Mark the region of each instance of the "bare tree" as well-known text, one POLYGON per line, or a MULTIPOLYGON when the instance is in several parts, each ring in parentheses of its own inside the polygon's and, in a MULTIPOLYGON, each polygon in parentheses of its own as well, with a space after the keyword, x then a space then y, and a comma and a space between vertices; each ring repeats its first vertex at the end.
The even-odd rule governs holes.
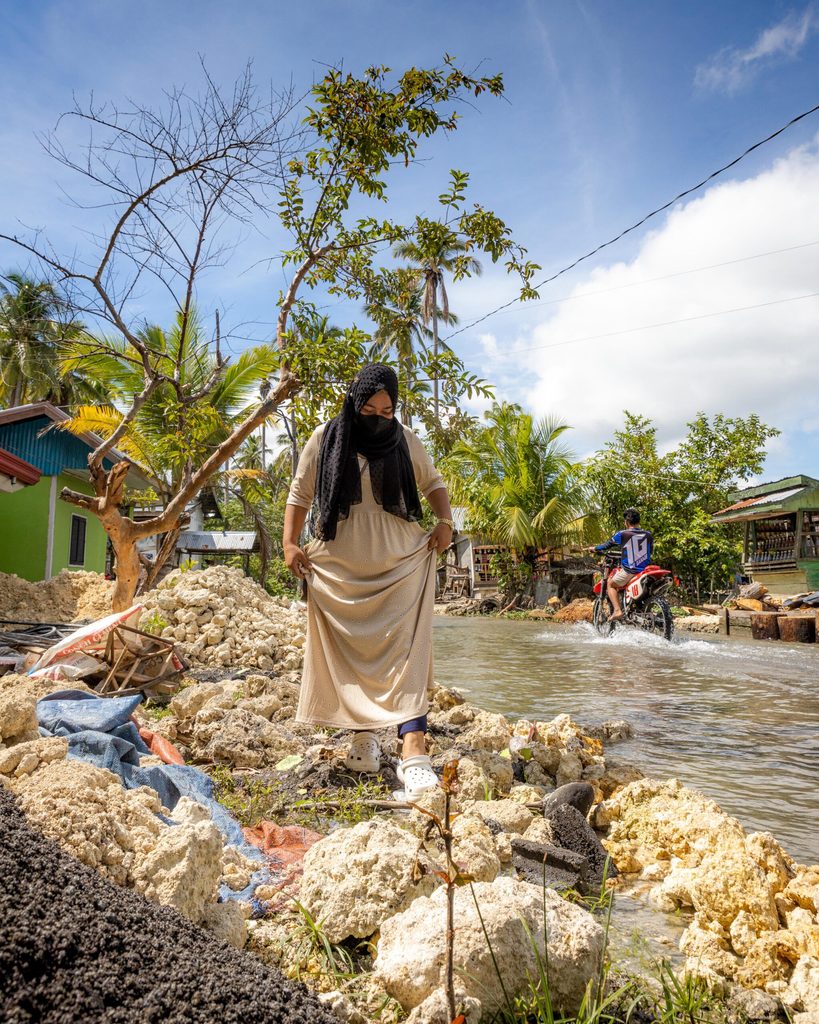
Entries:
MULTIPOLYGON (((160 109, 142 106, 78 105, 62 117, 57 133, 42 138, 46 152, 81 179, 92 192, 73 201, 105 226, 90 233, 83 255, 62 256, 45 240, 0 234, 35 258, 65 290, 74 309, 90 319, 101 333, 82 342, 87 355, 110 354, 141 369, 143 383, 116 427, 88 457, 93 497, 65 488, 60 497, 97 515, 111 540, 118 563, 114 609, 128 608, 135 594, 141 568, 136 541, 159 534, 177 535, 188 504, 219 468, 298 386, 293 376, 285 373, 277 386, 200 465, 190 461, 175 495, 158 516, 137 524, 123 512, 124 487, 130 464, 123 460, 106 469, 106 457, 127 431, 148 399, 163 384, 171 387, 180 406, 193 406, 208 399, 226 365, 217 323, 212 342, 215 356, 209 376, 192 384, 183 372, 186 353, 185 334, 204 272, 223 263, 230 246, 224 237, 226 225, 246 225, 265 216, 289 160, 299 151, 301 129, 293 126, 294 97, 291 91, 262 93, 255 86, 248 66, 229 92, 222 91, 204 69, 204 87, 198 95, 179 89, 166 94, 160 109), (173 315, 180 319, 182 336, 174 364, 152 349, 140 303, 142 290, 153 281, 166 293, 173 315), (61 141, 59 132, 67 118, 87 128, 88 140, 79 158, 61 141)), ((165 556, 173 545, 161 548, 165 556)))
MULTIPOLYGON (((312 366, 309 344, 300 357, 289 320, 302 302, 301 291, 318 287, 349 300, 383 303, 390 281, 379 266, 380 253, 395 243, 417 240, 429 225, 423 217, 406 226, 380 215, 392 171, 413 164, 420 144, 435 133, 455 131, 458 121, 453 105, 486 93, 497 96, 504 92, 501 75, 476 77, 459 69, 448 55, 441 66, 429 69, 411 68, 395 78, 386 66, 370 66, 358 77, 334 67, 312 87, 306 116, 297 129, 290 124, 295 105, 292 92, 259 94, 247 69, 227 97, 206 73, 204 91, 195 97, 181 89, 168 94, 161 112, 146 108, 76 107, 69 115, 88 127, 90 140, 79 161, 54 136, 44 139, 49 154, 100 192, 101 201, 87 206, 110 211, 107 230, 89 240, 93 261, 67 260, 39 241, 0 234, 39 259, 69 291, 76 311, 114 330, 116 342, 89 340, 87 353, 110 351, 140 369, 142 384, 117 426, 89 458, 94 498, 66 489, 60 497, 98 515, 111 539, 118 561, 115 608, 130 604, 140 576, 136 540, 178 529, 187 503, 258 425, 264 422, 298 387, 293 370, 312 366), (214 336, 213 372, 193 387, 184 382, 185 332, 193 317, 197 286, 204 271, 225 257, 220 230, 226 223, 251 225, 274 209, 292 244, 275 258, 291 276, 278 301, 275 339, 281 376, 277 387, 204 459, 192 459, 174 497, 159 516, 138 525, 121 513, 127 462, 106 470, 104 459, 159 387, 170 386, 181 405, 206 402, 224 369, 218 326, 214 336), (181 320, 182 340, 175 366, 152 346, 137 304, 142 281, 156 279, 171 298, 174 314, 181 320)), ((438 197, 451 233, 457 234, 466 255, 455 260, 453 279, 470 275, 472 253, 487 253, 520 279, 521 299, 537 297, 530 281, 537 268, 500 218, 479 204, 466 204, 468 174, 452 171, 449 189, 438 197)), ((462 391, 471 393, 480 383, 459 364, 449 374, 462 391)), ((442 377, 439 355, 432 376, 442 377)))

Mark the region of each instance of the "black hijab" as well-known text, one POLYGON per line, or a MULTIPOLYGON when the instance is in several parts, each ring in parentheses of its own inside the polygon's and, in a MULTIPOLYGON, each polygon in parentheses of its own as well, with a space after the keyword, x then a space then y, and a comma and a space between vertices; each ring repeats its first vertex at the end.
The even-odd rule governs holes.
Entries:
POLYGON ((409 521, 419 521, 423 515, 409 451, 403 428, 396 418, 388 421, 388 426, 376 434, 367 430, 360 417, 361 410, 372 396, 383 389, 389 394, 395 410, 398 400, 398 380, 394 370, 382 364, 367 364, 358 374, 349 387, 341 412, 328 423, 322 438, 317 476, 316 495, 318 510, 316 533, 320 539, 327 541, 335 539, 338 521, 348 518, 351 505, 361 503, 362 497, 358 454, 367 458, 374 498, 387 512, 409 521))

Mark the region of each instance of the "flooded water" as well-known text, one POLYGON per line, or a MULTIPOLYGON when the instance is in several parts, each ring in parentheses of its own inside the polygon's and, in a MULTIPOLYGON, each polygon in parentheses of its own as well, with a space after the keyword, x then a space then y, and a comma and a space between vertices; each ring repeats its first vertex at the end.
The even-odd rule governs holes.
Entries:
POLYGON ((494 619, 441 617, 435 622, 436 680, 442 684, 459 686, 479 706, 514 717, 548 719, 566 711, 584 725, 615 718, 628 720, 636 730, 634 739, 608 748, 613 758, 635 764, 653 777, 675 777, 710 796, 751 830, 771 830, 790 854, 800 861, 819 864, 819 646, 747 643, 716 637, 706 639, 683 633, 671 643, 631 630, 620 630, 610 639, 599 638, 590 625, 565 626, 494 619))

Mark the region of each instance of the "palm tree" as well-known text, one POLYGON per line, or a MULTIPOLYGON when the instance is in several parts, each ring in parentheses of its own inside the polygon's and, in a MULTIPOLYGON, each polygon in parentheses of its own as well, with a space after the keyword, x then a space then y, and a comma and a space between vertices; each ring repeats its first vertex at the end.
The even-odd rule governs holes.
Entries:
MULTIPOLYGON (((220 368, 216 385, 206 399, 191 400, 216 371, 215 357, 194 312, 185 316, 180 314, 170 332, 154 325, 140 331, 140 339, 149 348, 159 370, 169 378, 156 389, 116 444, 118 448, 146 471, 161 501, 166 505, 191 478, 198 467, 232 431, 247 405, 256 397, 261 382, 276 370, 276 352, 266 345, 244 351, 233 363, 220 368)), ((76 342, 69 364, 80 363, 104 386, 109 397, 105 404, 81 406, 60 428, 75 434, 92 432, 104 438, 110 437, 124 419, 119 407, 128 407, 145 386, 142 368, 131 356, 126 342, 107 338, 99 349, 94 341, 76 342)), ((236 474, 236 479, 250 480, 258 471, 251 467, 242 467, 236 474)), ((149 584, 162 565, 155 562, 149 584)))
MULTIPOLYGON (((440 343, 438 328, 439 302, 441 316, 446 322, 450 315, 445 280, 445 273, 453 273, 457 276, 479 275, 482 269, 480 263, 469 255, 467 246, 448 225, 434 221, 419 221, 415 238, 395 244, 394 251, 396 257, 410 261, 422 291, 422 318, 425 325, 432 324, 433 357, 437 357, 440 343)), ((433 404, 435 421, 439 423, 439 385, 436 377, 433 381, 433 404)))
POLYGON ((552 419, 536 421, 516 404, 496 404, 486 415, 489 424, 478 429, 472 437, 457 443, 443 465, 454 501, 467 506, 471 528, 481 535, 519 551, 536 548, 558 546, 565 541, 583 508, 583 492, 576 478, 574 455, 559 441, 569 426, 552 419))
MULTIPOLYGON (((384 290, 380 299, 371 301, 366 307, 366 313, 377 325, 373 337, 376 355, 381 358, 391 351, 395 353, 401 374, 409 392, 414 377, 413 370, 414 357, 419 350, 427 350, 429 342, 433 339, 433 333, 426 324, 424 308, 424 289, 419 282, 418 270, 410 266, 383 271, 384 290)), ((457 324, 457 316, 439 308, 435 310, 435 317, 450 325, 457 324)), ((407 426, 412 426, 409 395, 403 405, 402 418, 407 426)))
POLYGON ((79 365, 70 370, 64 368, 63 359, 69 346, 85 334, 84 326, 68 314, 67 306, 52 284, 31 279, 20 273, 9 273, 0 284, 0 405, 14 406, 30 402, 47 400, 63 407, 101 399, 105 392, 79 365))

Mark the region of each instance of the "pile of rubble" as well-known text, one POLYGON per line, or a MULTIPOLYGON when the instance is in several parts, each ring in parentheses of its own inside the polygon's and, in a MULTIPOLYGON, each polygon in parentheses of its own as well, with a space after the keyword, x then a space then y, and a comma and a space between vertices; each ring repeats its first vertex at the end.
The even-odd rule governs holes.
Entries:
POLYGON ((12 795, 0 788, 0 902, 3 907, 3 941, 0 945, 0 1018, 7 1022, 61 1024, 70 1021, 144 1022, 148 1024, 209 1024, 214 1021, 224 1024, 333 1024, 338 1019, 302 986, 288 981, 252 956, 226 946, 169 908, 159 906, 111 882, 64 852, 24 818, 12 795))
POLYGON ((596 827, 608 830, 606 847, 620 871, 639 874, 654 885, 649 896, 662 910, 694 913, 681 941, 686 970, 723 989, 733 983, 745 989, 761 989, 770 996, 774 1013, 780 999, 794 1021, 813 1021, 819 1008, 819 866, 796 865, 769 832, 747 834, 739 822, 722 811, 715 802, 673 780, 663 782, 645 778, 622 789, 597 807, 592 818, 596 827))
POLYGON ((14 575, 0 574, 0 619, 16 622, 38 622, 69 623, 93 621, 111 613, 111 600, 114 584, 99 574, 91 572, 64 570, 50 580, 33 583, 14 575))
POLYGON ((554 615, 553 621, 564 623, 592 622, 594 602, 586 598, 579 598, 572 601, 564 607, 557 610, 554 615))
POLYGON ((272 678, 251 674, 242 679, 229 679, 216 683, 195 683, 180 690, 169 703, 169 715, 152 724, 151 728, 167 738, 178 747, 187 760, 200 763, 225 765, 229 767, 258 769, 272 766, 286 756, 303 753, 313 732, 312 727, 296 726, 293 720, 299 695, 298 676, 272 678))
MULTIPOLYGON (((749 835, 714 803, 674 781, 660 783, 609 757, 607 745, 632 735, 627 723, 617 721, 583 729, 567 714, 548 721, 511 720, 468 703, 456 690, 431 688, 429 749, 437 768, 458 760, 458 791, 454 798, 453 858, 474 884, 456 889, 458 994, 469 1024, 492 1015, 505 999, 492 960, 498 962, 509 996, 522 995, 546 950, 532 944, 548 933, 550 963, 560 964, 553 996, 561 1013, 575 1013, 603 952, 604 933, 591 914, 557 895, 564 888, 599 892, 607 850, 617 871, 652 885, 652 900, 663 910, 679 909, 693 915, 682 942, 686 969, 725 991, 751 988, 774 1007, 808 1015, 819 1007, 819 868, 796 865, 768 833, 749 835)), ((287 908, 294 894, 333 944, 372 940, 377 951, 365 981, 373 1006, 391 997, 408 1013, 408 1024, 430 1024, 443 1018, 442 977, 446 857, 442 840, 429 821, 443 815, 443 792, 428 793, 413 812, 328 827, 320 839, 314 833, 288 889, 275 877, 255 889, 263 914, 248 922, 249 904, 217 901, 220 884, 238 893, 248 885, 255 864, 224 842, 204 806, 183 798, 169 817, 153 789, 124 789, 118 775, 66 756, 65 740, 38 736, 33 706, 49 683, 8 676, 0 681, 0 784, 12 792, 30 823, 105 880, 173 909, 236 946, 244 943, 263 960, 287 970, 305 969, 291 960, 303 922, 287 908)), ((138 711, 139 722, 177 744, 188 762, 230 770, 236 788, 253 779, 258 792, 278 793, 283 810, 358 784, 343 765, 349 734, 321 732, 294 722, 299 690, 296 671, 274 675, 255 673, 213 681, 189 681, 159 715, 138 711)), ((230 569, 182 575, 162 593, 209 593, 232 582, 230 569), (214 588, 192 585, 205 577, 214 588)), ((385 758, 383 781, 393 784, 389 756, 395 754, 395 730, 378 732, 385 758)), ((203 610, 206 603, 184 597, 178 607, 203 610)), ((339 994, 339 1005, 350 1020, 356 1012, 339 994)))
POLYGON ((246 887, 257 864, 250 864, 234 849, 224 848, 220 832, 201 806, 184 797, 173 811, 173 824, 166 823, 169 816, 155 791, 146 787, 126 791, 115 773, 68 757, 68 742, 62 737, 40 738, 35 703, 50 686, 46 680, 30 681, 25 677, 10 675, 0 678, 0 784, 14 793, 27 818, 74 857, 113 882, 135 890, 162 905, 175 907, 179 912, 237 947, 245 941, 245 910, 238 902, 217 903, 221 882, 236 892, 246 887))
POLYGON ((242 665, 266 671, 289 672, 302 666, 306 624, 303 612, 290 607, 291 601, 270 596, 239 569, 215 566, 201 571, 175 571, 142 599, 143 607, 142 625, 175 642, 184 656, 194 664, 213 667, 242 665))

